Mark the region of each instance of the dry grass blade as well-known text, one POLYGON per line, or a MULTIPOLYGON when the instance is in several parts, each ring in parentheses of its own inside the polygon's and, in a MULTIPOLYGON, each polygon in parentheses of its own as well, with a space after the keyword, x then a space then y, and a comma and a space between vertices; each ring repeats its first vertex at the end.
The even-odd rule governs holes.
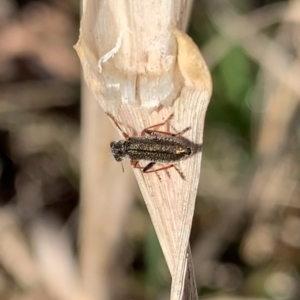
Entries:
MULTIPOLYGON (((107 113, 113 117, 116 124, 130 136, 138 136, 144 128, 162 123, 172 114, 174 115, 169 124, 165 124, 158 129, 164 131, 180 131, 190 126, 192 128, 183 136, 198 145, 198 149, 202 148, 204 119, 212 88, 209 71, 196 45, 187 35, 178 30, 169 31, 175 23, 180 29, 186 24, 187 12, 192 2, 185 3, 177 2, 170 8, 167 1, 144 1, 141 5, 131 0, 120 9, 113 1, 101 2, 95 1, 94 5, 88 4, 84 5, 80 39, 76 46, 83 68, 84 74, 89 86, 107 113)), ((189 246, 189 239, 200 173, 201 151, 196 154, 177 164, 185 179, 173 168, 156 173, 146 174, 139 169, 133 169, 137 179, 156 231, 172 277, 171 300, 198 299, 191 256, 189 246)))

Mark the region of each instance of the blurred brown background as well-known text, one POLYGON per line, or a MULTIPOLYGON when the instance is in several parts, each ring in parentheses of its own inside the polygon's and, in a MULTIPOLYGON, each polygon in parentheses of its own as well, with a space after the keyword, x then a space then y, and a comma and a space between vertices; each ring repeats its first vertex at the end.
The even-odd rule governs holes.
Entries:
MULTIPOLYGON (((249 0, 245 1, 195 0, 188 32, 198 44, 212 72, 214 90, 206 120, 201 178, 191 238, 191 243, 200 297, 205 296, 218 300, 226 294, 229 299, 300 299, 299 271, 300 263, 300 215, 299 182, 300 172, 299 155, 300 37, 300 1, 249 0)), ((84 299, 78 267, 78 227, 81 221, 79 210, 79 173, 80 95, 80 64, 72 46, 78 41, 79 15, 79 1, 39 0, 0 0, 0 7, 0 288, 0 299, 84 299)), ((110 271, 110 280, 115 281, 116 290, 112 292, 111 299, 167 299, 170 279, 162 254, 142 199, 136 195, 117 245, 113 267, 110 271)))

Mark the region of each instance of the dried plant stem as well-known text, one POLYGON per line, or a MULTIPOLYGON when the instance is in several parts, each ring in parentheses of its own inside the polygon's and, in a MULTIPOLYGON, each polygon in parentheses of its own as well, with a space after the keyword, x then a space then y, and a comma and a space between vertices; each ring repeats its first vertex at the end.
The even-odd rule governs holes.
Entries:
POLYGON ((84 89, 82 105, 82 128, 81 132, 82 142, 81 169, 81 196, 80 219, 80 261, 84 288, 90 295, 92 299, 110 299, 111 292, 110 287, 112 267, 114 267, 115 255, 115 250, 122 235, 125 221, 133 199, 134 190, 132 173, 128 172, 122 173, 120 166, 115 164, 109 154, 109 143, 114 137, 114 133, 106 117, 88 89, 84 89))
MULTIPOLYGON (((105 111, 112 115, 121 128, 129 135, 139 135, 144 128, 161 123, 172 114, 175 114, 170 126, 164 125, 160 130, 169 131, 173 128, 178 131, 191 126, 191 130, 183 136, 197 144, 202 146, 204 119, 212 88, 210 75, 205 63, 197 47, 189 37, 177 28, 185 29, 192 1, 171 1, 147 0, 142 2, 128 1, 120 8, 115 1, 108 1, 88 1, 84 6, 81 28, 81 33, 76 49, 81 61, 86 81, 105 111)), ((198 299, 189 244, 189 239, 200 173, 201 152, 179 163, 178 166, 185 176, 184 181, 173 168, 166 172, 144 174, 138 168, 134 171, 157 234, 172 277, 171 300, 198 299)))

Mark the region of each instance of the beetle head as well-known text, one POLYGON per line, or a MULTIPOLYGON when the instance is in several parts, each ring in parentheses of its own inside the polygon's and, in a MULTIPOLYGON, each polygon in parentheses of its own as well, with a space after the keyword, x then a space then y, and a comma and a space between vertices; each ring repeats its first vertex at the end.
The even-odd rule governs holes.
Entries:
POLYGON ((122 140, 120 141, 113 141, 110 143, 110 147, 113 155, 116 161, 122 161, 123 159, 126 155, 125 142, 127 142, 122 140))

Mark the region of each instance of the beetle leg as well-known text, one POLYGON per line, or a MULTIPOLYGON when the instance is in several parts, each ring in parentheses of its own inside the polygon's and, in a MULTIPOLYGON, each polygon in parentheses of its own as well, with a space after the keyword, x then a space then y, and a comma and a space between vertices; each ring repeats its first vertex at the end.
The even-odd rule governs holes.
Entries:
POLYGON ((154 130, 144 129, 142 133, 142 136, 146 135, 144 134, 153 135, 160 134, 162 135, 173 136, 173 137, 177 135, 178 134, 174 134, 169 132, 154 130))
POLYGON ((146 166, 142 171, 144 172, 142 173, 151 173, 160 171, 167 170, 173 167, 178 173, 183 180, 185 180, 185 177, 181 170, 175 165, 173 164, 165 166, 155 169, 149 170, 154 166, 155 162, 152 162, 147 165, 146 166))
POLYGON ((121 132, 123 136, 126 140, 129 138, 129 135, 122 129, 117 121, 113 115, 108 112, 106 112, 107 115, 113 122, 121 132))
POLYGON ((189 127, 186 128, 179 132, 174 135, 175 136, 182 136, 183 134, 191 129, 190 125, 189 127))
MULTIPOLYGON (((172 137, 178 136, 182 136, 183 134, 191 129, 191 127, 188 127, 183 130, 177 133, 173 133, 162 131, 154 130, 144 129, 143 131, 143 135, 147 134, 150 135, 163 134, 161 135, 174 136, 172 137)), ((173 127, 172 127, 174 131, 175 131, 173 127)))
POLYGON ((173 165, 174 168, 178 173, 183 180, 185 180, 185 176, 179 167, 175 165, 173 165))
POLYGON ((145 166, 142 171, 144 172, 142 173, 148 173, 155 172, 155 170, 149 170, 157 163, 153 162, 151 162, 145 166))
POLYGON ((139 165, 139 161, 137 160, 131 160, 130 162, 133 168, 137 168, 141 169, 144 168, 139 165))
MULTIPOLYGON (((175 115, 172 113, 164 122, 154 125, 151 126, 146 128, 141 132, 141 136, 144 136, 146 134, 152 134, 150 133, 155 132, 159 133, 160 132, 153 130, 149 130, 152 128, 154 128, 162 126, 169 122, 173 117, 175 115)), ((169 133, 167 133, 170 135, 173 135, 169 133)))

